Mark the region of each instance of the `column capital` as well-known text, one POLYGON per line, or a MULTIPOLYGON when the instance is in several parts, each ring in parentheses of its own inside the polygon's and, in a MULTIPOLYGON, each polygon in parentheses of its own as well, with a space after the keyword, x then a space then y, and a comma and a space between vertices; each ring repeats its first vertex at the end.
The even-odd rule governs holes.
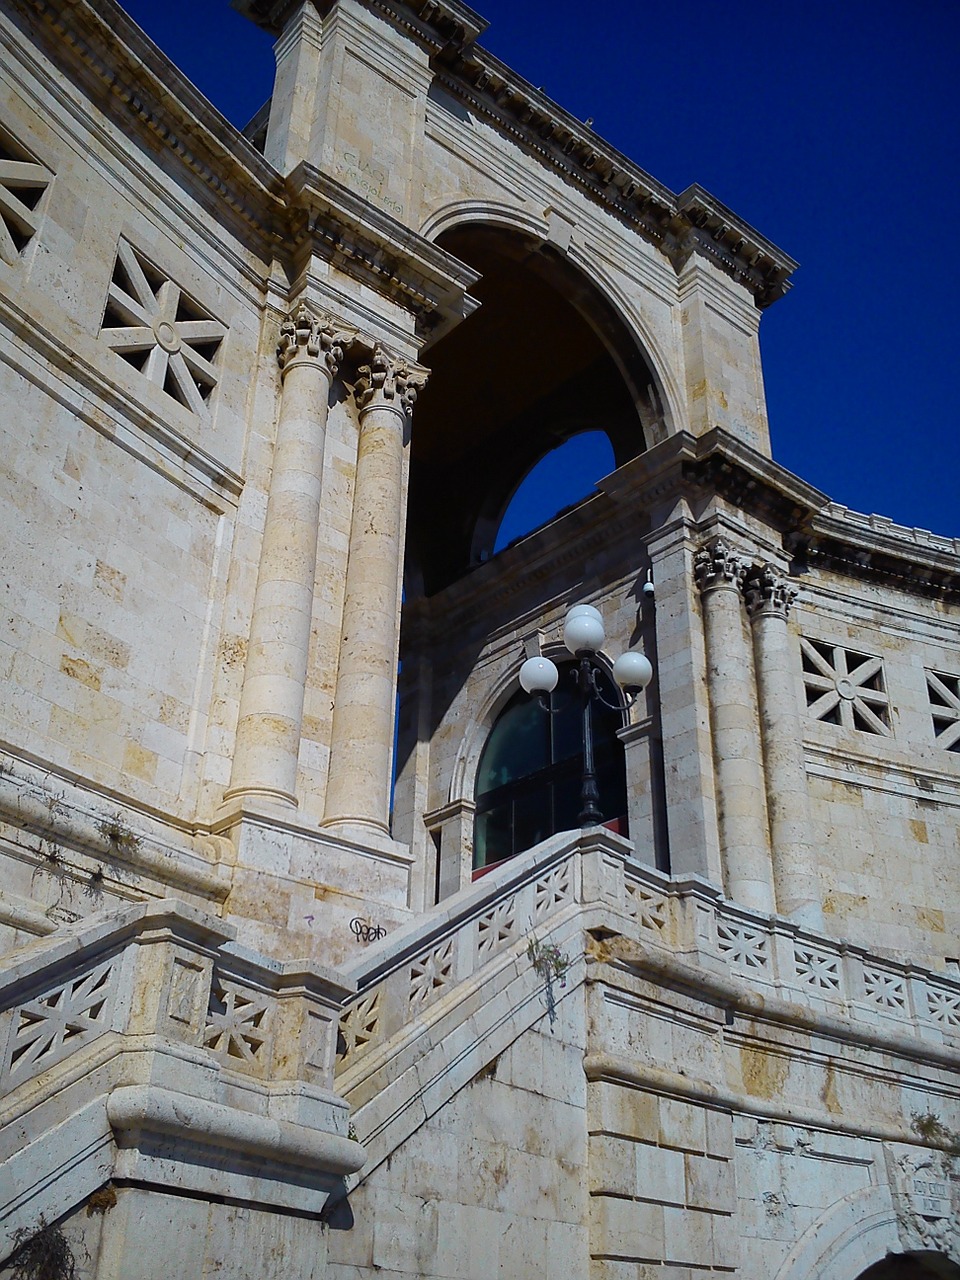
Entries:
POLYGON ((332 379, 336 377, 343 359, 343 346, 348 343, 354 335, 328 315, 314 312, 306 303, 301 302, 297 308, 286 315, 281 323, 276 357, 283 375, 294 361, 304 358, 316 362, 332 379))
POLYGON ((726 540, 719 536, 709 541, 697 551, 694 561, 694 573, 701 594, 705 594, 711 590, 724 587, 730 589, 739 590, 743 582, 747 566, 726 540))
POLYGON ((753 618, 766 614, 772 614, 785 620, 798 593, 796 585, 773 564, 767 563, 749 570, 744 585, 744 594, 748 613, 753 618))
POLYGON ((391 355, 377 343, 374 347, 369 363, 360 366, 355 387, 355 396, 360 412, 373 408, 388 408, 410 417, 419 393, 426 384, 429 374, 427 369, 391 355))

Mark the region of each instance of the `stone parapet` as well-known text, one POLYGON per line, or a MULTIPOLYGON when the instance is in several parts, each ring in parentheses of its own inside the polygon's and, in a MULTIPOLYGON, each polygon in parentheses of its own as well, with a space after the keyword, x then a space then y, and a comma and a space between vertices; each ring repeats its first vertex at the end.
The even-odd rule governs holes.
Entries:
POLYGON ((363 1149, 348 1137, 346 1104, 330 1090, 337 1008, 350 989, 334 973, 299 963, 272 962, 232 943, 234 929, 176 901, 127 907, 71 927, 13 954, 0 976, 0 1156, 6 1163, 10 1193, 0 1208, 7 1242, 78 1205, 109 1178, 125 1178, 161 1191, 227 1198, 276 1210, 319 1213, 340 1178, 360 1166, 363 1149))
MULTIPOLYGON (((348 973, 358 986, 341 1017, 336 1084, 353 1106, 368 1153, 364 1179, 422 1122, 424 1106, 431 1116, 516 1037, 581 986, 613 971, 632 975, 630 982, 689 993, 690 1013, 715 1027, 762 1018, 789 1035, 801 1034, 951 1072, 960 1068, 960 982, 950 976, 890 961, 824 936, 782 917, 745 910, 725 900, 715 887, 696 877, 672 878, 633 860, 628 843, 603 829, 554 836, 438 906, 416 923, 373 944, 348 973), (564 971, 547 972, 541 958, 555 947, 564 971)), ((705 1076, 688 1073, 681 1091, 711 1105, 732 1106, 731 1098, 705 1076)), ((736 1090, 737 1106, 756 1113, 811 1124, 812 1110, 793 1116, 779 1099, 758 1110, 744 1090, 736 1090)), ((602 1047, 587 1076, 602 1078, 615 1043, 602 1047)), ((912 1140, 906 1121, 887 1124, 881 1137, 912 1140)), ((860 1130, 863 1117, 827 1126, 860 1130)))

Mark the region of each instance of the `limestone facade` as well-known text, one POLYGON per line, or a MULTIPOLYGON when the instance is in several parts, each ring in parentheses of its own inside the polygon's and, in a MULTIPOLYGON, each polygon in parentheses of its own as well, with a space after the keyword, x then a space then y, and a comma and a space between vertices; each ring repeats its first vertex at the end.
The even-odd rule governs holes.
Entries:
POLYGON ((772 460, 757 337, 762 311, 787 292, 794 261, 698 187, 673 194, 482 49, 483 19, 457 0, 237 0, 236 8, 277 36, 274 99, 242 135, 225 122, 110 0, 5 0, 0 9, 0 398, 4 620, 0 652, 0 1276, 22 1274, 28 1249, 59 1240, 85 1277, 513 1277, 688 1280, 711 1273, 796 1280, 960 1276, 960 542, 841 508, 772 460), (550 829, 492 868, 477 865, 478 769, 529 655, 563 659, 562 620, 571 603, 595 604, 607 630, 599 664, 641 647, 656 675, 616 730, 627 785, 611 828, 550 829), (494 555, 498 520, 526 469, 561 440, 601 425, 618 463, 583 502, 494 555))

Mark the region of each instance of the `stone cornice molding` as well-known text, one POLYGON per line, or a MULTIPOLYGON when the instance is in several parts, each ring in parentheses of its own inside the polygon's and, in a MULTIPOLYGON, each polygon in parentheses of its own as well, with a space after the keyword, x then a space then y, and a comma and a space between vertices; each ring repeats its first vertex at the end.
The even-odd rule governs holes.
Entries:
MULTIPOLYGON (((387 0, 368 0, 369 7, 407 31, 418 36, 429 47, 439 50, 449 46, 459 50, 473 43, 486 29, 489 24, 478 13, 458 0, 414 0, 409 4, 387 0)), ((274 36, 280 35, 304 0, 231 0, 232 7, 274 36)), ((332 8, 333 0, 313 0, 314 6, 323 16, 332 8)))
POLYGON ((798 566, 826 569, 856 579, 879 582, 904 591, 954 602, 960 601, 960 538, 949 538, 897 525, 883 517, 862 515, 830 501, 826 495, 722 429, 717 427, 699 438, 682 431, 671 436, 597 484, 617 503, 648 510, 665 503, 716 494, 781 534, 784 548, 798 566))
POLYGON ((744 580, 747 569, 747 565, 724 538, 719 536, 712 539, 697 551, 694 561, 694 573, 698 588, 702 595, 717 589, 730 589, 739 592, 744 580))
POLYGON ((286 184, 290 207, 295 259, 317 254, 390 298, 416 316, 420 333, 434 339, 474 311, 479 304, 467 292, 479 277, 477 272, 375 207, 313 166, 302 162, 288 177, 286 184))
POLYGON ((749 570, 743 587, 747 610, 752 618, 764 615, 774 615, 785 620, 798 594, 798 587, 774 565, 767 563, 749 570))
POLYGON ((281 323, 277 351, 277 357, 282 376, 294 362, 308 360, 315 363, 327 374, 331 381, 336 378, 343 360, 343 348, 355 338, 356 332, 323 313, 316 314, 305 302, 301 302, 295 312, 289 313, 281 323))
POLYGON ((895 524, 884 517, 862 515, 831 502, 789 538, 788 547, 797 560, 814 568, 875 582, 910 593, 939 598, 955 603, 960 601, 960 538, 949 538, 895 524))
POLYGON ((390 409, 407 418, 411 416, 419 393, 426 384, 429 374, 428 370, 392 356, 379 344, 375 344, 369 363, 359 367, 355 388, 355 396, 361 416, 371 409, 382 408, 390 409))
POLYGON ((192 84, 139 29, 114 0, 80 0, 67 6, 54 0, 12 0, 29 25, 31 35, 56 65, 62 66, 127 135, 142 137, 149 153, 156 154, 158 144, 204 184, 226 218, 273 241, 276 219, 282 215, 281 179, 260 153, 204 98, 192 84))
POLYGON ((436 80, 448 92, 610 210, 663 251, 678 271, 694 251, 707 257, 749 290, 759 307, 766 307, 789 291, 789 278, 799 264, 696 184, 678 196, 483 48, 475 45, 464 50, 447 50, 439 63, 436 80))

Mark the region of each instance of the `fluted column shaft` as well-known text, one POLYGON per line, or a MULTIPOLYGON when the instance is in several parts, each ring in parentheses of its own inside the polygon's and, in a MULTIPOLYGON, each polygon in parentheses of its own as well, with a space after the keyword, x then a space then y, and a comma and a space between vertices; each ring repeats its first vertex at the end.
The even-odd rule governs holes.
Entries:
POLYGON ((746 566, 719 537, 699 551, 694 565, 702 596, 712 732, 717 788, 719 836, 728 896, 742 905, 766 912, 775 910, 756 697, 749 641, 745 633, 742 615, 741 585, 746 566))
POLYGON ((823 921, 819 881, 810 845, 809 803, 796 680, 792 667, 787 618, 798 590, 772 566, 766 565, 749 576, 744 591, 752 624, 777 906, 779 911, 811 927, 822 927, 823 921))
POLYGON ((324 820, 323 826, 360 824, 388 832, 405 510, 404 448, 409 419, 419 389, 425 384, 427 372, 394 359, 378 347, 367 365, 360 369, 356 392, 360 420, 357 464, 324 820))
POLYGON ((341 361, 343 337, 328 319, 315 317, 305 305, 283 321, 277 353, 283 379, 282 394, 258 576, 248 646, 231 780, 225 800, 252 795, 292 807, 297 805, 296 782, 315 583, 323 455, 330 389, 341 361))

